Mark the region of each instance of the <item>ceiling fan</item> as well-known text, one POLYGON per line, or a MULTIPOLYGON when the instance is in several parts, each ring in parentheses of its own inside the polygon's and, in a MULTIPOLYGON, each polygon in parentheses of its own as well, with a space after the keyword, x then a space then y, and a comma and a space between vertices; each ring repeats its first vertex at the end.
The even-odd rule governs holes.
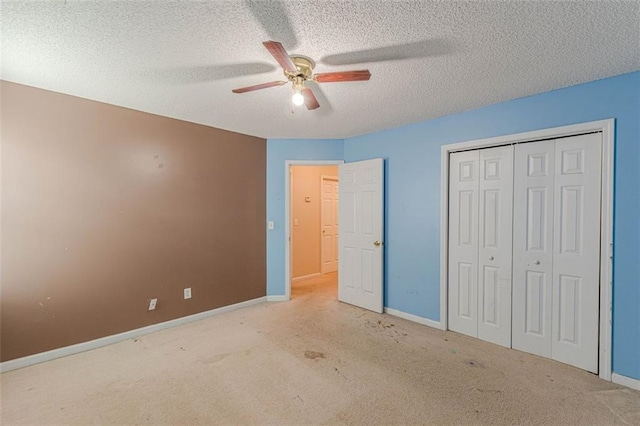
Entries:
POLYGON ((299 55, 290 56, 284 48, 281 43, 274 41, 266 41, 262 43, 283 69, 287 81, 276 81, 235 89, 231 91, 235 93, 243 93, 277 86, 281 86, 289 82, 293 84, 294 93, 292 97, 292 101, 295 105, 299 106, 304 103, 307 109, 312 110, 320 106, 316 97, 310 87, 304 85, 308 81, 313 81, 317 83, 342 82, 355 81, 365 81, 370 79, 371 74, 369 70, 360 70, 314 74, 313 70, 315 66, 315 62, 310 58, 299 55))

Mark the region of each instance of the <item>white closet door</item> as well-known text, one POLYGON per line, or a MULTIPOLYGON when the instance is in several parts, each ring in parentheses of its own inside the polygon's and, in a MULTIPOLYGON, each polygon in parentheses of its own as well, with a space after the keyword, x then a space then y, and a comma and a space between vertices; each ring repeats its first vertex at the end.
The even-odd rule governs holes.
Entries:
POLYGON ((595 373, 598 371, 598 341, 600 226, 601 180, 601 134, 597 133, 556 140, 555 149, 555 182, 553 260, 553 310, 552 358, 595 373))
POLYGON ((475 337, 478 333, 477 298, 478 252, 478 201, 479 179, 479 150, 464 152, 450 154, 449 231, 449 260, 448 323, 451 330, 475 337))
POLYGON ((553 253, 554 187, 555 141, 543 141, 541 142, 518 144, 515 148, 514 177, 514 193, 513 268, 512 348, 551 358, 551 349, 553 253))
POLYGON ((513 145, 480 150, 479 167, 479 212, 478 291, 478 338, 511 348, 511 291, 512 269, 512 234, 513 226, 512 219, 513 199, 513 145))
POLYGON ((598 364, 600 209, 601 183, 601 134, 593 134, 518 145, 515 152, 514 206, 513 317, 512 346, 517 349, 554 359, 596 373, 598 364))

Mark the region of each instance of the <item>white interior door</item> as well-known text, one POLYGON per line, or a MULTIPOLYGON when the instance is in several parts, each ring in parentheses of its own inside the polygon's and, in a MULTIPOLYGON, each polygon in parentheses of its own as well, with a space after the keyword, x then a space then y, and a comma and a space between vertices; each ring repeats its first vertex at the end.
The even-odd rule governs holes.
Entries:
POLYGON ((449 234, 449 329, 505 346, 511 347, 511 290, 512 242, 513 146, 492 148, 455 153, 450 155, 449 234))
POLYGON ((551 348, 552 358, 592 372, 598 373, 598 357, 600 226, 601 180, 601 133, 558 139, 555 145, 555 181, 553 258, 552 333, 551 348))
POLYGON ((513 298, 512 347, 527 352, 551 358, 551 348, 553 255, 554 189, 555 141, 541 141, 541 142, 518 144, 515 148, 514 180, 513 289, 513 298))
POLYGON ((474 337, 478 336, 478 319, 477 315, 478 299, 477 295, 478 261, 478 202, 479 180, 479 150, 469 151, 450 154, 449 201, 449 256, 448 323, 451 330, 474 337))
POLYGON ((513 348, 558 360, 592 372, 598 372, 598 341, 601 167, 601 134, 590 134, 548 141, 517 145, 515 155, 514 216, 513 348))
POLYGON ((478 200, 479 206, 478 247, 478 338, 511 348, 511 306, 512 254, 513 164, 513 145, 494 148, 482 149, 479 154, 479 187, 478 200))
POLYGON ((339 225, 339 271, 338 300, 380 313, 383 312, 383 186, 383 159, 374 159, 339 165, 339 225))
POLYGON ((339 187, 337 178, 332 178, 322 177, 322 187, 321 200, 322 198, 321 211, 321 274, 337 271, 338 265, 338 191, 339 187))

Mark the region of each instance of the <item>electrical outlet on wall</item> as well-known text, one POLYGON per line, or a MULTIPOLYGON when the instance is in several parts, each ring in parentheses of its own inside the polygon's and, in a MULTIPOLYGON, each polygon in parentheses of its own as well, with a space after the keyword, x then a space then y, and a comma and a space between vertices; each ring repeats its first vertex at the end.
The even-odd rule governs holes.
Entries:
POLYGON ((192 297, 191 288, 185 288, 184 291, 184 299, 190 299, 192 297))
POLYGON ((157 298, 152 298, 154 299, 150 299, 149 302, 148 310, 150 311, 155 310, 157 302, 157 298))

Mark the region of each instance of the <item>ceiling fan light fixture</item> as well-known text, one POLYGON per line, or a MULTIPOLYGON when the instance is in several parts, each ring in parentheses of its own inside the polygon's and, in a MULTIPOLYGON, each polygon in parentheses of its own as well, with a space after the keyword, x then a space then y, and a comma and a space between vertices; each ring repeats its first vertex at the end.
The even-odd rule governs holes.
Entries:
POLYGON ((292 103, 297 106, 301 106, 304 102, 304 97, 300 91, 295 91, 292 97, 292 103))

